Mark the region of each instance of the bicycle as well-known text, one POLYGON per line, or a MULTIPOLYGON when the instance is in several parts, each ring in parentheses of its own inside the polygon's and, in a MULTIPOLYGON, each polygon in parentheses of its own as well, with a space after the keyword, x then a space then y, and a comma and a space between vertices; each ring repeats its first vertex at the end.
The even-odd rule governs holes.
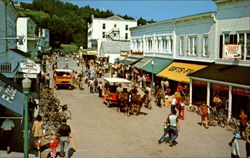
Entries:
POLYGON ((232 114, 228 122, 227 123, 227 127, 229 130, 233 130, 236 134, 237 133, 240 131, 239 125, 240 125, 239 120, 237 120, 237 119, 233 117, 233 116, 232 114))

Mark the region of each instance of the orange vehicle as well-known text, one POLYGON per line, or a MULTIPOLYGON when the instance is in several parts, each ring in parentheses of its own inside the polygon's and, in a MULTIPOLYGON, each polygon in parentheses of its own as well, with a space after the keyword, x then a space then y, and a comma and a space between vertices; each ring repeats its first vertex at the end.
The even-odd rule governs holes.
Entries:
POLYGON ((73 78, 72 74, 73 70, 69 69, 55 69, 54 76, 54 81, 55 79, 54 86, 55 88, 64 87, 68 87, 66 88, 72 89, 73 87, 72 82, 73 78))

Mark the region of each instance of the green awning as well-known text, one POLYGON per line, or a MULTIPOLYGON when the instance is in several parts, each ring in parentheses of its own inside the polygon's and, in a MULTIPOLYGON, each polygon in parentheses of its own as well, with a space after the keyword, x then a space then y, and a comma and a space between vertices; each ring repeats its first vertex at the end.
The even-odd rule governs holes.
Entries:
POLYGON ((151 61, 151 58, 144 58, 142 59, 135 64, 134 67, 135 67, 139 69, 143 69, 141 68, 144 67, 147 63, 151 61))
POLYGON ((123 65, 127 66, 128 65, 132 65, 141 59, 138 58, 127 58, 122 60, 119 62, 123 65))
POLYGON ((155 59, 151 59, 150 62, 149 62, 145 65, 142 67, 142 70, 152 73, 153 72, 154 74, 158 74, 160 72, 165 68, 172 63, 173 60, 169 59, 157 58, 153 58, 155 59), (154 60, 154 64, 152 67, 152 60, 154 60))

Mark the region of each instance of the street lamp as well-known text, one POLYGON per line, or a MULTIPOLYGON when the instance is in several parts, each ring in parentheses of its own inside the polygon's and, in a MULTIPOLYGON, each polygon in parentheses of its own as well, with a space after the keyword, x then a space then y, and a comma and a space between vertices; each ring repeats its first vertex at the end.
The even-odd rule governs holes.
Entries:
POLYGON ((25 96, 24 97, 24 111, 25 109, 24 114, 24 158, 28 158, 28 98, 29 90, 31 86, 31 80, 26 77, 22 81, 23 92, 25 96))
POLYGON ((151 76, 152 80, 150 81, 152 81, 151 86, 152 84, 152 91, 154 87, 154 72, 153 74, 154 66, 154 56, 151 62, 152 68, 152 78, 151 76))

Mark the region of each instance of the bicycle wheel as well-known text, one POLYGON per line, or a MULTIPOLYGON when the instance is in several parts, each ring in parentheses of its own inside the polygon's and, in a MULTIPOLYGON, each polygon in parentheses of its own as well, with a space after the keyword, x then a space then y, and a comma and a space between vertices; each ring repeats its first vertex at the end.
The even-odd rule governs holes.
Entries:
POLYGON ((63 111, 63 112, 67 119, 73 119, 71 117, 72 115, 70 111, 68 110, 67 110, 63 111))
POLYGON ((225 122, 223 118, 219 118, 218 123, 219 126, 223 128, 226 126, 225 122))

